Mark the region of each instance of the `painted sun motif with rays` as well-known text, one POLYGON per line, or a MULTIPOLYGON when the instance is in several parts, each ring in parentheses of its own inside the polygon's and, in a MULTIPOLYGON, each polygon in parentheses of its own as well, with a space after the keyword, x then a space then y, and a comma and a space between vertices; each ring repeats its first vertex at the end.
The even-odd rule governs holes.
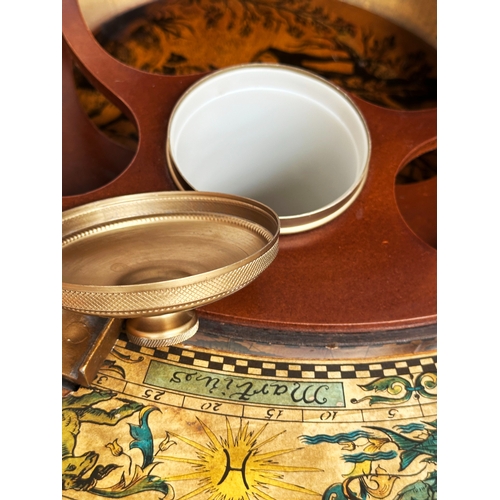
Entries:
POLYGON ((265 425, 255 432, 249 430, 248 421, 245 425, 241 424, 235 436, 227 418, 226 417, 226 438, 218 438, 208 426, 198 419, 209 439, 208 445, 204 446, 189 439, 173 433, 170 434, 197 450, 198 459, 167 456, 158 456, 157 458, 187 463, 193 465, 194 471, 186 474, 170 477, 169 481, 186 480, 198 480, 199 486, 193 491, 177 499, 186 500, 201 494, 208 494, 207 500, 277 500, 263 490, 271 486, 287 490, 318 496, 318 493, 283 480, 283 473, 294 472, 321 471, 317 468, 281 465, 273 461, 276 457, 296 450, 286 449, 276 451, 262 452, 263 448, 283 433, 277 434, 262 442, 258 441, 265 429, 265 425))

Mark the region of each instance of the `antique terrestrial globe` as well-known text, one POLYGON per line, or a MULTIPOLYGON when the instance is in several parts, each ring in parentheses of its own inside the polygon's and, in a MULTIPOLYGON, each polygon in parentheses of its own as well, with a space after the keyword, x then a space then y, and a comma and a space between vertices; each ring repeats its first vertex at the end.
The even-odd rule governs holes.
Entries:
POLYGON ((62 494, 64 499, 127 498, 133 499, 290 500, 316 499, 359 500, 435 500, 437 496, 437 436, 436 37, 436 2, 374 2, 323 0, 205 0, 113 1, 63 0, 62 380, 62 494))

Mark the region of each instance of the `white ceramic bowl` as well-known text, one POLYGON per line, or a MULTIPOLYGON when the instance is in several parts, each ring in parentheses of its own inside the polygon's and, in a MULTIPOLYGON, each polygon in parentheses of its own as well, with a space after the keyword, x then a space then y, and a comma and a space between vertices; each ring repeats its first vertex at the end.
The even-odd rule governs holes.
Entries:
POLYGON ((341 90, 323 79, 303 70, 279 65, 250 64, 232 67, 212 73, 195 84, 181 97, 172 114, 168 128, 167 153, 169 169, 179 188, 224 193, 248 197, 266 204, 280 216, 282 234, 308 230, 330 221, 349 206, 361 189, 366 177, 370 153, 370 138, 364 119, 349 97, 341 90))

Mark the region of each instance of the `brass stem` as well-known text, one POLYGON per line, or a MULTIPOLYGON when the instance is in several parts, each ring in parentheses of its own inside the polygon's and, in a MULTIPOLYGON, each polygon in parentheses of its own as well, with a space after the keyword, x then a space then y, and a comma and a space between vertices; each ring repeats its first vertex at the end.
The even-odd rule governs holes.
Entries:
POLYGON ((179 343, 188 339, 194 335, 198 329, 199 321, 195 310, 182 311, 154 316, 149 316, 127 319, 125 327, 128 338, 131 342, 142 346, 151 347, 167 346, 179 343))

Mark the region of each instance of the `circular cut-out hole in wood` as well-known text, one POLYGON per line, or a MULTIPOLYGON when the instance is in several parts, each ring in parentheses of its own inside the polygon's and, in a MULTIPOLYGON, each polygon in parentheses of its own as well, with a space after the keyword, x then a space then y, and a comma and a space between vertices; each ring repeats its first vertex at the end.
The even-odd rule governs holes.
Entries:
POLYGON ((433 150, 418 157, 403 167, 396 178, 395 191, 397 204, 401 214, 407 224, 415 234, 432 247, 437 249, 437 150, 433 150))
MULTIPOLYGON (((373 13, 339 1, 305 0, 299 4, 285 2, 228 0, 224 2, 180 0, 173 2, 166 0, 151 2, 136 0, 119 5, 115 2, 81 2, 82 11, 90 28, 103 48, 120 62, 139 70, 162 75, 181 75, 203 73, 236 65, 251 63, 283 64, 311 71, 353 94, 378 105, 393 109, 420 109, 436 107, 437 50, 408 31, 373 13)), ((83 106, 102 130, 120 142, 129 143, 135 139, 124 115, 117 118, 101 92, 80 92, 83 106)), ((396 18, 396 6, 390 17, 396 18)))

